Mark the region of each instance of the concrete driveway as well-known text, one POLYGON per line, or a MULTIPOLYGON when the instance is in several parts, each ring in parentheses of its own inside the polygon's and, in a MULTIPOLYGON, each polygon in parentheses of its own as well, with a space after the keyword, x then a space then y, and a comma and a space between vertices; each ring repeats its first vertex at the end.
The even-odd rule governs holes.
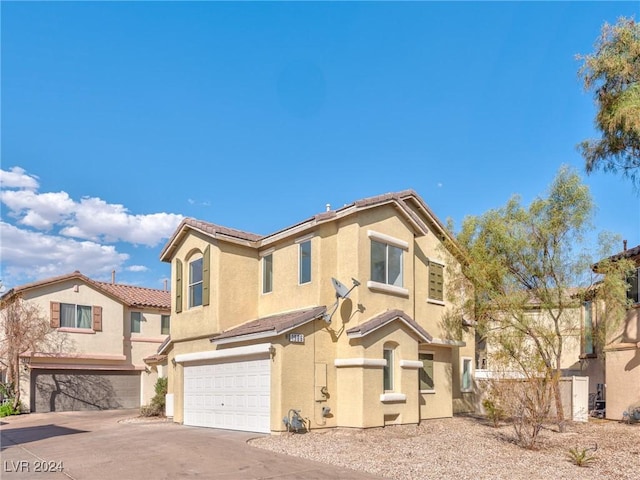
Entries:
POLYGON ((320 463, 265 451, 248 446, 247 440, 261 435, 248 433, 183 426, 168 422, 130 423, 120 421, 137 416, 137 410, 121 411, 43 413, 0 418, 0 475, 1 479, 74 479, 81 480, 192 479, 340 479, 351 480, 380 478, 373 476, 320 463))

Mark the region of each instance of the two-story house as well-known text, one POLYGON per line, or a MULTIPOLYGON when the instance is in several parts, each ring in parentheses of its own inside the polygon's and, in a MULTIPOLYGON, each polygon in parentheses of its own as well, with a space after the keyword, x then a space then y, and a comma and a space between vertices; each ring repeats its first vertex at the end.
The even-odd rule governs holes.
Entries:
POLYGON ((446 293, 448 272, 458 267, 455 259, 455 241, 422 199, 412 190, 369 198, 319 214, 270 235, 262 236, 185 218, 161 252, 161 261, 171 262, 173 292, 171 342, 162 349, 168 356, 169 402, 175 421, 190 425, 262 432, 282 432, 300 416, 306 428, 351 427, 359 428, 416 423, 423 419, 452 416, 454 412, 473 410, 473 387, 474 332, 465 332, 463 338, 450 339, 443 321, 450 306, 446 293))
POLYGON ((170 333, 170 291, 126 285, 115 283, 115 273, 111 283, 92 280, 77 271, 70 274, 50 278, 16 287, 7 292, 3 297, 20 296, 23 301, 37 306, 43 321, 49 321, 51 331, 40 350, 21 353, 21 397, 23 404, 33 412, 66 411, 97 409, 135 408, 148 403, 154 394, 154 386, 158 376, 158 369, 145 364, 144 359, 153 355, 170 333))
MULTIPOLYGON (((606 406, 606 418, 616 420, 623 419, 624 412, 640 412, 640 295, 639 291, 640 263, 640 245, 628 249, 625 240, 624 249, 608 259, 614 261, 621 258, 629 259, 634 262, 636 267, 634 271, 627 279, 628 286, 627 295, 630 304, 623 322, 615 331, 609 329, 606 340, 606 344, 602 346, 604 356, 599 358, 594 339, 591 334, 587 336, 585 360, 589 369, 603 378, 606 406), (604 376, 601 374, 604 366, 604 376)), ((606 320, 606 305, 603 312, 603 318, 598 318, 598 310, 589 304, 585 325, 588 333, 597 327, 598 323, 606 320)))

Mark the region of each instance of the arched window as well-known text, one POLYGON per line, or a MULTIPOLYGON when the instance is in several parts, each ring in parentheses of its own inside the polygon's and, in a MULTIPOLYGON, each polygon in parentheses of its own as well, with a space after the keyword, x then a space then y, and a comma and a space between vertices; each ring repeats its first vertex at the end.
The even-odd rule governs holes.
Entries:
POLYGON ((189 308, 199 306, 203 304, 203 257, 199 254, 197 257, 193 257, 189 262, 188 273, 189 271, 188 288, 188 302, 189 308))

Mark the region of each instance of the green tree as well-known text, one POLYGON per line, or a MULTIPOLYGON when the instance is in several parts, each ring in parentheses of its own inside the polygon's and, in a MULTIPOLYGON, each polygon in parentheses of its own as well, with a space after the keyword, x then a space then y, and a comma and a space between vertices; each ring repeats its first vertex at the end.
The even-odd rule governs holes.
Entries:
MULTIPOLYGON (((563 167, 556 176, 546 196, 535 199, 528 207, 522 206, 519 197, 511 198, 504 207, 489 211, 481 216, 465 218, 456 238, 467 254, 460 273, 451 281, 459 285, 468 280, 475 294, 456 309, 459 320, 476 317, 478 333, 484 335, 494 352, 492 370, 498 363, 505 370, 514 371, 534 385, 533 395, 526 393, 529 404, 534 397, 539 405, 527 405, 523 410, 536 417, 535 424, 530 425, 534 435, 539 431, 541 421, 553 401, 560 430, 565 431, 565 421, 559 386, 561 367, 566 338, 580 329, 580 316, 576 314, 584 294, 603 296, 610 304, 610 321, 621 322, 627 300, 625 289, 620 288, 630 265, 623 261, 606 263, 607 273, 621 281, 599 282, 599 288, 593 288, 597 279, 592 272, 593 259, 585 253, 585 234, 591 231, 591 218, 594 206, 590 193, 577 174, 563 167), (618 309, 612 308, 615 303, 622 306, 618 309)), ((603 257, 603 252, 597 252, 598 259, 603 257)))
POLYGON ((608 172, 619 173, 629 178, 636 187, 640 186, 640 25, 631 18, 621 17, 615 25, 604 24, 600 35, 595 44, 595 51, 587 55, 578 55, 578 59, 584 62, 578 73, 583 79, 585 90, 594 92, 597 111, 595 125, 602 137, 597 140, 585 140, 578 146, 586 162, 586 169, 588 173, 598 169, 608 172))

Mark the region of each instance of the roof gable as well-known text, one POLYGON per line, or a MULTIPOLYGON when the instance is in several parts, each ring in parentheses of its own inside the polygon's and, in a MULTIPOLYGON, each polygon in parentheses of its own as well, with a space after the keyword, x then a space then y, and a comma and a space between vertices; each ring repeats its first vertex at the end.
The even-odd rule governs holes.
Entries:
POLYGON ((418 338, 424 342, 431 343, 433 338, 430 334, 402 310, 395 309, 389 310, 373 317, 367 321, 349 329, 346 332, 348 337, 353 338, 358 338, 366 336, 392 322, 398 320, 410 329, 418 338))
POLYGON ((359 200, 338 209, 322 212, 293 225, 264 236, 230 228, 190 218, 183 220, 161 252, 160 257, 162 261, 170 262, 172 257, 180 242, 192 231, 199 232, 213 239, 236 243, 257 249, 263 248, 284 239, 298 236, 310 230, 319 225, 341 219, 362 211, 387 205, 392 205, 397 211, 399 216, 406 221, 417 235, 424 235, 433 229, 441 239, 447 239, 449 244, 459 249, 453 236, 414 190, 405 190, 400 192, 388 193, 359 200))
POLYGON ((2 298, 8 297, 17 294, 55 284, 73 280, 81 282, 114 299, 130 307, 149 308, 155 308, 165 310, 170 310, 171 306, 171 295, 169 291, 121 284, 110 283, 92 280, 78 271, 71 272, 73 273, 48 278, 16 287, 8 291, 2 298))

